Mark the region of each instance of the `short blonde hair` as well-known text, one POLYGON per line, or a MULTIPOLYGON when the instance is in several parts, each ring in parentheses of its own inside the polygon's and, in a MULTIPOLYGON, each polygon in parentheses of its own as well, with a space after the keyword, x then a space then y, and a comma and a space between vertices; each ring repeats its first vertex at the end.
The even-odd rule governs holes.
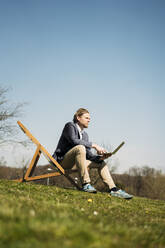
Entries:
POLYGON ((74 123, 77 123, 78 122, 77 117, 79 117, 86 113, 90 113, 89 112, 88 110, 83 108, 79 108, 74 115, 73 120, 74 123))

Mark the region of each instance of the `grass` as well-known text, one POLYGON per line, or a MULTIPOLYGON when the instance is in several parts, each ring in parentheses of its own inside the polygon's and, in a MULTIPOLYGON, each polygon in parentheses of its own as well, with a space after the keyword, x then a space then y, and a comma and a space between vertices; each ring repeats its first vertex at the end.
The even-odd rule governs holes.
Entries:
POLYGON ((151 248, 160 248, 165 247, 165 237, 164 233, 165 227, 165 201, 161 201, 135 197, 130 201, 111 197, 106 193, 91 194, 78 191, 59 188, 52 186, 46 186, 37 184, 25 183, 20 183, 4 180, 0 180, 0 248, 29 248, 33 247, 48 248, 82 248, 86 247, 93 248, 106 248, 115 247, 140 248, 144 247, 151 248))

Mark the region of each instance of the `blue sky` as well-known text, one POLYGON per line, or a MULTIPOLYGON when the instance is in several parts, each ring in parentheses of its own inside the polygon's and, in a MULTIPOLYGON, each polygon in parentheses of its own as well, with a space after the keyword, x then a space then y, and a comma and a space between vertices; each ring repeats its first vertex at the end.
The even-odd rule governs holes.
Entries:
MULTIPOLYGON (((164 70, 165 58, 165 33, 164 29, 165 23, 165 2, 161 0, 156 1, 148 0, 143 1, 121 0, 114 1, 110 0, 91 0, 87 1, 73 0, 39 0, 14 0, 0 0, 0 85, 13 88, 8 95, 12 103, 25 101, 29 103, 25 109, 25 115, 20 119, 48 150, 51 154, 55 148, 65 122, 72 120, 72 116, 79 107, 86 107, 91 112, 91 122, 88 131, 91 141, 112 146, 114 148, 124 140, 127 144, 113 157, 112 162, 119 161, 118 171, 122 172, 135 165, 140 166, 146 165, 164 170, 165 160, 164 156, 165 138, 164 130, 165 122, 165 74, 164 70)), ((9 148, 4 154, 9 154, 11 159, 13 155, 9 148)))

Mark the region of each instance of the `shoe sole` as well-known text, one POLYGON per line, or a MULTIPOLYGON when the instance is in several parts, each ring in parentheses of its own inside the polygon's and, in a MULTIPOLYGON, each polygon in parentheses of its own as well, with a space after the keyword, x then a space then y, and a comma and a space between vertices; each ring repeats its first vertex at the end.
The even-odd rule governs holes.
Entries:
POLYGON ((88 191, 82 190, 83 192, 92 193, 97 193, 97 191, 88 191))
POLYGON ((116 195, 112 195, 110 196, 116 197, 122 199, 124 199, 129 200, 133 198, 133 196, 128 197, 124 197, 116 195))

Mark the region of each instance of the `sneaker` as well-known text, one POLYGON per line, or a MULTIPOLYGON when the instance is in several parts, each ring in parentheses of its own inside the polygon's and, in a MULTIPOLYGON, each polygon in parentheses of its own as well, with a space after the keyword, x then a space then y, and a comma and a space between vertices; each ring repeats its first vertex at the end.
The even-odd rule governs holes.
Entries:
POLYGON ((111 191, 110 194, 112 196, 119 197, 120 198, 129 199, 133 198, 133 196, 127 193, 123 190, 120 189, 116 191, 111 191))
POLYGON ((93 186, 88 183, 84 185, 83 184, 82 191, 92 193, 97 193, 97 191, 93 186))

